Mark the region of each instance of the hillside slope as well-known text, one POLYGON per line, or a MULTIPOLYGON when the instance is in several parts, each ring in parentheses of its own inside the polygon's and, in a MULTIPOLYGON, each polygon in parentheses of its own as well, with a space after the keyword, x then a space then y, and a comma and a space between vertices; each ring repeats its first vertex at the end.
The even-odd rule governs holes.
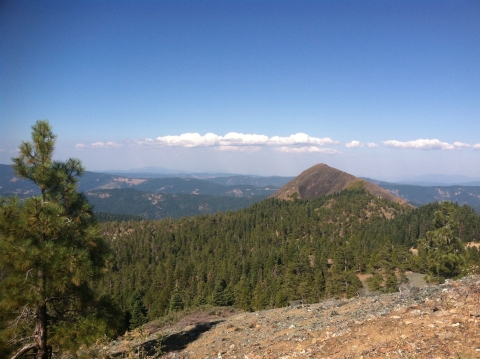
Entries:
POLYGON ((145 219, 180 218, 186 216, 192 216, 206 214, 214 214, 218 212, 237 211, 263 199, 265 197, 259 196, 240 197, 186 194, 158 193, 145 192, 132 188, 124 188, 122 189, 108 189, 94 190, 86 192, 87 199, 94 207, 94 212, 105 212, 115 214, 135 215, 145 219))
POLYGON ((271 198, 276 198, 290 200, 297 198, 302 199, 311 199, 339 192, 345 189, 361 188, 362 186, 373 195, 400 204, 409 206, 407 202, 387 191, 375 184, 358 178, 352 175, 329 166, 325 164, 318 164, 304 171, 298 176, 289 182, 272 195, 271 198))
MULTIPOLYGON (((208 312, 189 315, 174 325, 157 327, 154 322, 144 326, 150 334, 150 340, 156 338, 156 332, 162 332, 165 338, 163 358, 220 358, 224 359, 305 358, 449 358, 478 358, 480 354, 480 320, 479 295, 480 277, 472 276, 453 282, 421 289, 411 288, 398 293, 347 299, 330 299, 316 304, 267 310, 251 313, 229 313, 225 310, 212 309, 208 312)), ((118 353, 124 350, 126 341, 118 341, 108 348, 108 353, 118 353)), ((129 343, 130 347, 139 343, 129 343)))
POLYGON ((330 300, 311 306, 296 308, 290 308, 236 315, 219 324, 200 336, 198 340, 187 345, 177 358, 205 358, 210 357, 259 359, 300 357, 307 358, 445 358, 454 356, 460 358, 478 358, 480 354, 480 322, 478 308, 479 295, 476 289, 480 283, 477 279, 472 278, 463 282, 427 288, 415 294, 399 294, 378 296, 349 300, 330 300))

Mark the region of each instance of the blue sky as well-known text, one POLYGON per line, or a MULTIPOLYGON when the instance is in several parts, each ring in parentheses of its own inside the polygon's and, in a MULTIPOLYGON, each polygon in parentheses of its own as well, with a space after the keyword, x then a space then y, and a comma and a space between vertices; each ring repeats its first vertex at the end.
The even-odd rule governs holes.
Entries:
POLYGON ((30 139, 31 126, 39 119, 48 119, 58 137, 56 158, 79 157, 87 169, 93 171, 158 166, 177 170, 201 172, 224 172, 264 175, 295 175, 317 163, 325 163, 355 175, 387 180, 399 180, 430 173, 457 174, 480 178, 480 1, 317 1, 63 1, 7 0, 0 3, 0 163, 8 164, 21 141, 30 139))

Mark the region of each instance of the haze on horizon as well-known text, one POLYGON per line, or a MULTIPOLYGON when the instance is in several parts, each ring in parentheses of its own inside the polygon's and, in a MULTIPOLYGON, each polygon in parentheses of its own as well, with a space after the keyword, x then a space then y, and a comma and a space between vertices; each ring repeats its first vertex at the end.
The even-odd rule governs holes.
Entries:
POLYGON ((182 171, 294 176, 316 163, 324 163, 357 176, 396 181, 433 173, 480 178, 480 65, 480 3, 476 1, 303 1, 240 1, 236 2, 198 1, 49 1, 6 0, 0 4, 0 163, 9 164, 21 141, 30 139, 31 126, 39 119, 48 119, 58 137, 56 156, 61 159, 77 156, 89 171, 122 170, 152 166, 182 171))

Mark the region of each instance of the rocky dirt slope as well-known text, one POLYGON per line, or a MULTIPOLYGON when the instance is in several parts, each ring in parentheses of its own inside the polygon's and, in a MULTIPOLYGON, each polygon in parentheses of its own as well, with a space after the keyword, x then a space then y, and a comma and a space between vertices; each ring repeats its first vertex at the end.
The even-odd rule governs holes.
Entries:
POLYGON ((436 286, 426 287, 420 290, 415 288, 392 294, 376 295, 350 299, 330 299, 317 304, 261 311, 253 313, 239 313, 228 316, 228 311, 187 318, 171 328, 162 328, 166 339, 163 358, 230 358, 247 359, 272 358, 480 358, 480 277, 474 276, 436 286))

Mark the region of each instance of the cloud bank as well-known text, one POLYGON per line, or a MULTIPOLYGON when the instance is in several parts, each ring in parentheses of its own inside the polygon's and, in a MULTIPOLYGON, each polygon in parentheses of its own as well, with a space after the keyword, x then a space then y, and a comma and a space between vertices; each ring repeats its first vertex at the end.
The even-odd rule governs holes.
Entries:
MULTIPOLYGON (((328 137, 314 137, 304 133, 298 133, 287 136, 269 136, 258 134, 246 134, 234 132, 230 132, 223 136, 212 133, 201 134, 197 133, 186 133, 179 135, 160 136, 154 139, 147 138, 138 140, 127 140, 121 143, 115 142, 94 142, 89 145, 80 143, 74 146, 78 149, 97 148, 117 148, 127 146, 146 146, 192 148, 212 148, 219 151, 256 152, 264 148, 269 147, 278 152, 291 153, 309 153, 340 154, 340 151, 325 146, 337 146, 341 143, 328 137)), ((389 148, 400 149, 441 150, 458 150, 466 148, 480 149, 480 144, 469 144, 461 142, 448 143, 435 139, 419 139, 408 141, 389 140, 380 142, 389 148)), ((346 148, 352 149, 363 148, 379 148, 377 144, 373 142, 363 143, 357 140, 353 140, 344 144, 346 148)))
MULTIPOLYGON (((130 146, 147 146, 170 147, 195 148, 202 147, 209 147, 219 151, 255 152, 267 147, 271 147, 275 150, 280 152, 299 153, 313 153, 336 154, 341 152, 334 149, 323 147, 329 145, 338 145, 341 143, 328 137, 320 138, 310 136, 304 133, 298 133, 287 136, 275 136, 269 137, 265 135, 251 134, 246 134, 234 132, 230 132, 223 136, 217 135, 213 133, 208 133, 204 135, 197 133, 186 133, 179 135, 175 135, 161 136, 154 139, 147 138, 139 140, 128 140, 124 142, 130 146)), ((123 147, 123 143, 111 142, 95 142, 89 145, 80 143, 75 146, 77 149, 98 148, 110 148, 123 147)))
POLYGON ((387 146, 391 148, 413 149, 434 150, 452 150, 465 148, 469 148, 480 149, 480 144, 472 145, 460 142, 453 142, 452 144, 435 139, 416 139, 418 140, 407 141, 403 142, 395 140, 382 141, 382 143, 387 146))
MULTIPOLYGON (((280 146, 311 145, 321 146, 328 145, 336 145, 340 143, 327 137, 323 138, 312 137, 304 133, 293 134, 287 137, 277 136, 269 137, 265 135, 249 134, 230 132, 224 136, 220 136, 212 133, 208 133, 203 136, 197 133, 187 133, 176 136, 166 136, 158 137, 154 140, 146 140, 148 144, 152 144, 176 147, 203 147, 226 146, 280 146)), ((140 144, 145 144, 142 140, 140 144)))

